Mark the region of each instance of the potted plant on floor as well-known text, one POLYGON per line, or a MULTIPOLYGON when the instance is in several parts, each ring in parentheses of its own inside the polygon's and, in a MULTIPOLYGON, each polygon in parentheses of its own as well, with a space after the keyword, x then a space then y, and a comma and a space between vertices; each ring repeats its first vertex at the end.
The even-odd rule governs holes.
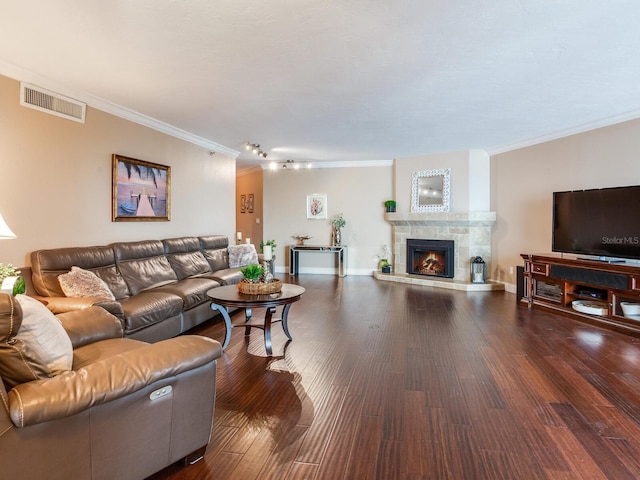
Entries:
POLYGON ((395 212, 396 210, 396 201, 394 200, 388 200, 384 202, 384 205, 387 213, 395 212))
POLYGON ((379 267, 382 273, 391 273, 391 265, 387 259, 384 258, 379 260, 379 267))

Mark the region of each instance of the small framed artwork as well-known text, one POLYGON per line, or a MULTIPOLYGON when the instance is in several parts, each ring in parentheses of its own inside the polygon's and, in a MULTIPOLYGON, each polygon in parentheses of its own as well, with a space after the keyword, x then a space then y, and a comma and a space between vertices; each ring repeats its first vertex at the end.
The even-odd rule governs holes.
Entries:
POLYGON ((327 194, 311 194, 307 195, 306 208, 307 219, 327 219, 327 194))
POLYGON ((244 194, 240 196, 240 213, 245 213, 246 211, 246 194, 245 196, 244 194))
POLYGON ((247 208, 247 212, 249 213, 253 213, 254 211, 254 194, 250 194, 248 195, 247 208))
POLYGON ((125 221, 170 221, 170 189, 171 167, 114 154, 112 154, 112 221, 116 222, 125 221))

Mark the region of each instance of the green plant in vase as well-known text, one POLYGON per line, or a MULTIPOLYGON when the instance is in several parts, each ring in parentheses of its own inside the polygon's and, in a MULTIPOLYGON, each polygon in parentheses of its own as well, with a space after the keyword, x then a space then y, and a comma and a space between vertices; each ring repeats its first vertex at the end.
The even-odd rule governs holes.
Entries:
POLYGON ((263 254, 264 246, 267 245, 272 247, 272 251, 275 251, 276 245, 276 241, 274 240, 267 240, 265 241, 261 241, 259 246, 261 254, 262 252, 263 254))
POLYGON ((395 212, 396 210, 396 201, 394 200, 386 200, 384 203, 384 205, 386 209, 387 212, 395 212))
POLYGON ((14 295, 26 293, 26 287, 24 279, 21 275, 20 270, 10 264, 5 265, 0 263, 0 284, 5 292, 14 295), (11 288, 11 291, 5 291, 5 288, 11 288), (5 285, 5 279, 9 279, 6 286, 5 285))
POLYGON ((241 272, 245 280, 250 283, 259 283, 263 277, 264 271, 263 267, 257 264, 251 264, 241 268, 241 272))

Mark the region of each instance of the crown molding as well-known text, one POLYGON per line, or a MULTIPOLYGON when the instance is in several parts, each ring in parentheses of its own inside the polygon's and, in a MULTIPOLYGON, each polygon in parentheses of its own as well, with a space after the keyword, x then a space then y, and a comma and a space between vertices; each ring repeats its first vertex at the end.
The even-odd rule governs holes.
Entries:
POLYGON ((563 138, 601 128, 640 118, 640 110, 634 110, 629 112, 582 124, 566 129, 553 132, 543 135, 511 144, 496 147, 486 150, 490 156, 508 152, 535 145, 563 138))
POLYGON ((85 103, 89 106, 96 109, 157 131, 162 133, 208 149, 209 151, 229 156, 236 159, 240 152, 173 126, 148 116, 113 103, 85 92, 71 89, 43 76, 17 66, 0 59, 0 74, 19 81, 27 82, 85 103))

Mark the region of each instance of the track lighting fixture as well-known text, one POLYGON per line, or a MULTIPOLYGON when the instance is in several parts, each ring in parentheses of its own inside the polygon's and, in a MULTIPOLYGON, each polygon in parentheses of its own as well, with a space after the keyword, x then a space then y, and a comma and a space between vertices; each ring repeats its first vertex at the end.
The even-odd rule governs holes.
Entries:
POLYGON ((269 169, 274 170, 282 169, 283 170, 298 170, 302 168, 306 168, 308 169, 312 168, 312 164, 309 162, 297 162, 292 159, 281 162, 271 162, 269 165, 269 169))
POLYGON ((267 156, 267 153, 261 149, 259 144, 255 144, 250 142, 247 142, 245 146, 246 150, 250 150, 255 154, 264 158, 268 157, 267 156))

